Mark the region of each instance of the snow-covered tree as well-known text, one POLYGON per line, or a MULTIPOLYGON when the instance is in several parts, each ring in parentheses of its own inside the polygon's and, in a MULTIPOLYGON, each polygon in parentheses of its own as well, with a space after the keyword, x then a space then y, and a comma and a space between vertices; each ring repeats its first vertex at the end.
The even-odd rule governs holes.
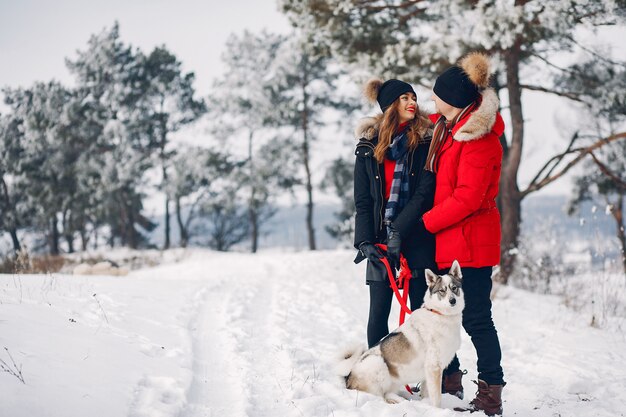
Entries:
POLYGON ((181 150, 175 154, 171 160, 171 172, 166 185, 166 192, 171 196, 175 204, 175 213, 180 233, 180 246, 184 248, 199 231, 195 220, 200 220, 200 209, 208 204, 210 199, 217 193, 215 186, 231 177, 232 172, 236 165, 227 155, 203 148, 191 146, 181 150))
POLYGON ((46 233, 50 253, 59 254, 59 243, 63 230, 68 231, 68 249, 72 250, 72 240, 68 220, 72 214, 76 191, 75 163, 82 149, 81 138, 75 135, 75 131, 68 115, 71 92, 56 82, 36 83, 32 88, 4 89, 5 100, 11 109, 13 117, 22 122, 19 134, 14 136, 22 150, 15 165, 15 173, 19 181, 19 185, 25 192, 28 200, 26 203, 32 214, 30 222, 35 229, 46 233), (58 216, 61 216, 63 229, 59 228, 58 216))
POLYGON ((336 196, 340 198, 341 202, 341 207, 340 211, 334 213, 336 220, 334 224, 326 226, 326 231, 334 238, 343 242, 351 242, 353 237, 354 231, 355 204, 353 195, 354 177, 353 179, 354 163, 344 158, 340 157, 333 160, 321 185, 323 190, 329 190, 334 192, 336 196))
POLYGON ((236 173, 239 184, 248 190, 247 207, 252 253, 257 252, 258 242, 263 226, 275 213, 272 203, 280 191, 291 188, 297 181, 298 170, 294 163, 297 158, 293 145, 281 131, 284 122, 280 113, 276 111, 269 89, 275 81, 273 70, 277 53, 286 41, 286 37, 264 31, 257 34, 246 30, 241 36, 231 35, 226 43, 226 51, 222 57, 226 68, 224 74, 215 81, 209 100, 210 117, 213 123, 212 131, 227 148, 234 148, 237 140, 247 139, 247 157, 236 173))
POLYGON ((120 38, 118 23, 112 27, 90 37, 86 50, 78 51, 75 59, 66 61, 68 67, 76 79, 76 94, 81 116, 81 133, 89 142, 88 161, 84 161, 83 167, 88 170, 87 179, 83 184, 91 188, 93 203, 98 206, 98 224, 103 220, 111 234, 109 241, 113 245, 116 239, 135 248, 146 240, 138 226, 148 231, 155 226, 142 213, 146 185, 145 172, 153 166, 151 159, 159 147, 159 141, 154 132, 154 121, 145 108, 146 95, 150 85, 145 65, 146 57, 140 52, 124 44, 120 38))
POLYGON ((583 201, 595 201, 604 205, 608 214, 610 212, 615 221, 616 234, 620 247, 622 265, 626 275, 626 225, 624 213, 626 194, 626 140, 602 148, 592 155, 592 160, 586 161, 583 165, 584 173, 577 177, 570 207, 570 214, 574 213, 583 201))
POLYGON ((361 105, 357 101, 342 92, 340 82, 346 79, 342 77, 345 72, 344 68, 330 58, 324 48, 320 48, 315 39, 305 32, 301 32, 282 45, 278 52, 271 71, 274 77, 272 85, 268 88, 275 110, 280 116, 283 125, 293 127, 296 132, 295 136, 300 143, 298 156, 304 171, 304 181, 307 197, 306 225, 308 234, 309 249, 316 250, 316 243, 313 216, 314 207, 313 184, 311 169, 311 143, 319 136, 321 128, 329 125, 329 112, 333 111, 342 115, 350 112, 361 105))
MULTIPOLYGON (((499 201, 502 217, 502 259, 500 279, 505 282, 513 269, 521 222, 521 202, 524 197, 560 177, 559 172, 553 176, 539 177, 525 189, 519 189, 518 178, 525 135, 524 111, 521 98, 524 91, 537 91, 565 98, 573 102, 597 101, 596 96, 582 96, 577 91, 563 90, 558 84, 549 82, 551 72, 571 72, 573 68, 553 63, 556 54, 581 53, 593 56, 598 55, 586 43, 584 36, 602 26, 623 23, 626 7, 622 1, 565 0, 549 2, 534 0, 469 1, 465 0, 422 1, 406 0, 280 0, 281 7, 295 26, 314 34, 317 42, 327 46, 334 56, 387 77, 398 77, 430 88, 437 74, 471 50, 484 50, 496 58, 497 72, 494 82, 495 89, 506 93, 512 130, 511 138, 501 138, 504 152, 499 201)), ((626 94, 626 81, 623 77, 599 86, 601 101, 609 97, 623 102, 626 94)), ((588 73, 578 73, 578 77, 593 76, 598 70, 594 66, 587 68, 588 73)))
MULTIPOLYGON (((193 73, 183 73, 180 60, 163 46, 154 49, 144 60, 145 70, 141 75, 146 77, 147 89, 144 94, 139 100, 139 106, 145 118, 149 119, 152 125, 149 131, 154 133, 159 150, 158 155, 162 176, 163 189, 167 189, 169 160, 174 152, 168 149, 169 134, 178 131, 181 127, 197 120, 206 110, 204 100, 195 98, 195 90, 193 84, 195 77, 193 73)), ((165 236, 164 243, 164 249, 170 248, 170 201, 174 197, 166 192, 164 223, 165 236)))
POLYGON ((6 115, 0 115, 0 232, 7 232, 11 236, 13 248, 16 253, 21 250, 21 244, 18 235, 18 229, 27 226, 26 221, 27 215, 22 212, 25 207, 21 203, 27 198, 24 188, 20 186, 19 176, 20 158, 23 153, 22 128, 23 121, 12 114, 6 115))
POLYGON ((248 220, 247 210, 244 208, 243 197, 240 193, 240 190, 237 183, 230 183, 219 192, 214 194, 204 204, 200 206, 200 215, 208 221, 198 224, 199 232, 204 238, 205 243, 211 248, 220 251, 228 251, 232 246, 245 240, 249 235, 249 230, 250 224, 248 220))

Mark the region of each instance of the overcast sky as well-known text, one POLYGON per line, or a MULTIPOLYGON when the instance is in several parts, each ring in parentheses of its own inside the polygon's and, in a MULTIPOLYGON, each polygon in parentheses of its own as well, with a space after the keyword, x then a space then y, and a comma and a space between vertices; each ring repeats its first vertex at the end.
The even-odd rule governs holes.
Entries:
POLYGON ((28 86, 37 81, 47 81, 54 78, 66 84, 71 84, 72 79, 65 66, 65 58, 74 57, 77 49, 85 49, 90 35, 96 33, 118 21, 122 40, 147 52, 157 45, 164 44, 181 60, 185 71, 194 71, 197 78, 196 87, 201 94, 207 94, 212 79, 222 72, 220 56, 223 51, 224 43, 230 33, 240 33, 245 29, 258 30, 266 28, 276 32, 288 32, 290 27, 285 17, 278 12, 275 0, 169 0, 109 0, 105 1, 67 0, 40 1, 28 0, 0 0, 0 87, 28 86))

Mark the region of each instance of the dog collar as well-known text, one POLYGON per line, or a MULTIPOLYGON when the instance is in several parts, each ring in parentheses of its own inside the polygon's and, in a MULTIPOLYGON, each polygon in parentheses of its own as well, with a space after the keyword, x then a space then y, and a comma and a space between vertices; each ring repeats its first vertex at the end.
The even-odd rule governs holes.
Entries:
POLYGON ((442 313, 436 310, 428 308, 426 308, 427 310, 439 315, 443 315, 442 313))

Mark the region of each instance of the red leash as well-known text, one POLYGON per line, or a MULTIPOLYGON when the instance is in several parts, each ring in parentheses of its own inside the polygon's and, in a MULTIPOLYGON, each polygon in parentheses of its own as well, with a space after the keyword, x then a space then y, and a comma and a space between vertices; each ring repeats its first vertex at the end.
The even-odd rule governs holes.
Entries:
MULTIPOLYGON (((387 270, 390 285, 400 305, 401 310, 399 320, 399 326, 404 323, 406 314, 410 315, 412 311, 408 308, 407 304, 409 288, 409 284, 411 277, 411 273, 406 258, 401 254, 400 263, 400 270, 398 279, 399 287, 396 282, 390 265, 386 257, 380 259, 385 266, 387 270), (399 289, 403 289, 403 293, 401 295, 399 289)), ((386 252, 387 250, 387 246, 383 244, 376 244, 376 246, 386 252)))
MULTIPOLYGON (((401 308, 399 318, 399 326, 404 323, 406 314, 410 315, 413 312, 408 308, 407 304, 411 274, 406 258, 401 253, 400 260, 400 269, 398 277, 399 287, 397 284, 387 257, 380 258, 381 261, 386 267, 391 288, 392 288, 401 308), (403 289, 402 296, 400 293, 399 288, 403 289)), ((387 250, 387 245, 381 244, 376 244, 376 246, 386 252, 387 250)), ((413 396, 413 392, 409 386, 405 384, 405 389, 413 396)))

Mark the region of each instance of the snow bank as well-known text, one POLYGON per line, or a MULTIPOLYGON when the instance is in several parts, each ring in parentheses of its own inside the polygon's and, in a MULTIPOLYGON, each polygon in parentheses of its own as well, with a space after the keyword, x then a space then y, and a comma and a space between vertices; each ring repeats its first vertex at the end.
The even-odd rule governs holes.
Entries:
MULTIPOLYGON (((386 404, 381 398, 344 388, 334 369, 337 356, 345 346, 364 342, 367 313, 367 289, 364 283, 364 265, 353 265, 353 251, 286 253, 274 251, 251 255, 196 250, 177 255, 171 263, 130 273, 126 277, 63 275, 0 275, 0 348, 6 347, 23 373, 25 384, 9 373, 0 373, 1 415, 14 417, 49 416, 273 416, 461 416, 451 409, 470 400, 475 389, 475 354, 469 338, 464 336, 459 356, 463 367, 470 371, 464 381, 466 401, 444 394, 443 409, 434 409, 416 397, 397 405, 386 404)), ((506 415, 533 416, 620 416, 626 396, 624 317, 614 317, 610 330, 591 327, 588 318, 568 307, 557 296, 543 296, 511 288, 500 288, 494 303, 494 318, 502 343, 506 386, 504 393, 506 415)), ((389 326, 395 327, 398 311, 394 306, 389 326)), ((0 359, 10 364, 6 350, 0 350, 0 359)))

